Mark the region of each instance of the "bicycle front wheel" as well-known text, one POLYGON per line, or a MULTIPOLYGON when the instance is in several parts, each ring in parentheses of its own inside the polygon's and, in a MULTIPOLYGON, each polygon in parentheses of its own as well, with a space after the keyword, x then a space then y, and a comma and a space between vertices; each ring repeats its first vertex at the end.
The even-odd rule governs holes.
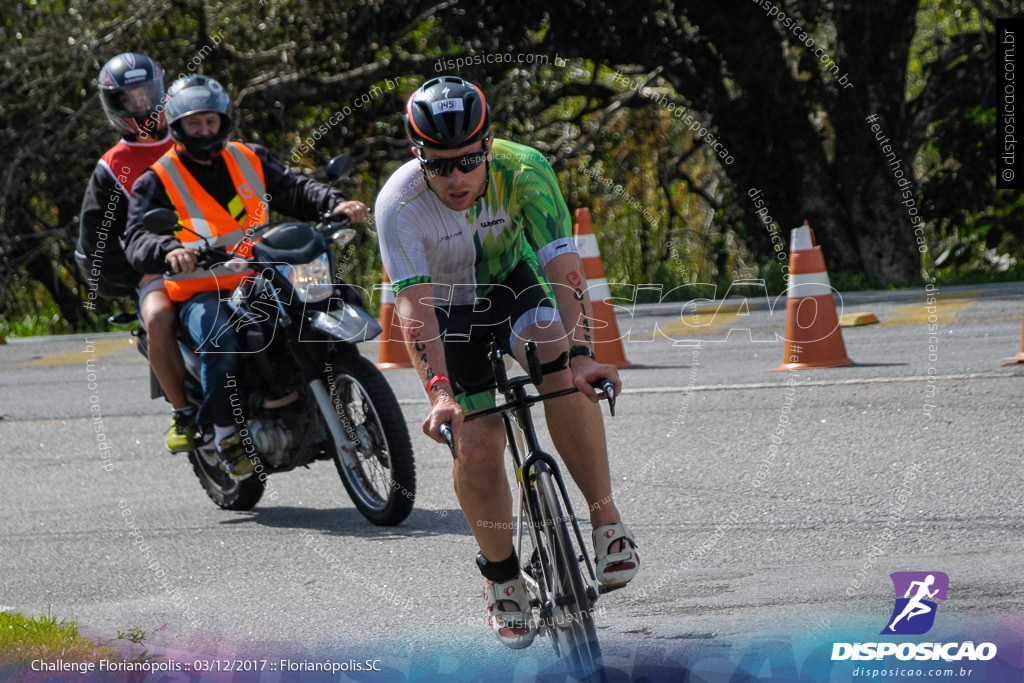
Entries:
POLYGON ((537 493, 543 519, 542 535, 547 542, 551 558, 545 570, 549 595, 553 603, 550 629, 557 654, 567 659, 573 672, 586 676, 600 671, 602 664, 593 611, 593 604, 581 572, 580 558, 573 543, 552 473, 545 467, 538 467, 536 474, 537 493))

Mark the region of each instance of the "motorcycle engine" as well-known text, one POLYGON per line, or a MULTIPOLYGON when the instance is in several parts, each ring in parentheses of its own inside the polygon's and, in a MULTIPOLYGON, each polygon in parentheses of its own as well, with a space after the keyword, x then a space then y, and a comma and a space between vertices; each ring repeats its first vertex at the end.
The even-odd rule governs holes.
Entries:
POLYGON ((285 420, 275 417, 259 416, 247 421, 247 426, 260 457, 265 460, 272 466, 276 467, 286 464, 290 458, 290 451, 295 448, 301 443, 300 436, 293 430, 289 429, 285 420))

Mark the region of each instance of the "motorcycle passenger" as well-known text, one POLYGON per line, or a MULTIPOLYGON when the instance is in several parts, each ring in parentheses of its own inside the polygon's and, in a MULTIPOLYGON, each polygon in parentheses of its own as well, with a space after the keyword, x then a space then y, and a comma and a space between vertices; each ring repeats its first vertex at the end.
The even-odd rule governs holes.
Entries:
POLYGON ((166 448, 172 452, 191 450, 196 427, 194 409, 188 404, 184 383, 184 364, 176 343, 176 313, 159 274, 143 275, 128 263, 123 248, 129 200, 135 182, 144 171, 172 146, 162 108, 164 82, 162 69, 147 56, 136 53, 123 53, 109 60, 101 69, 98 80, 101 103, 107 118, 123 138, 100 157, 85 193, 80 214, 80 233, 75 255, 78 266, 87 281, 91 297, 137 296, 140 314, 148 335, 150 364, 173 409, 170 428, 166 438, 166 448))
POLYGON ((326 185, 293 174, 260 145, 227 141, 232 129, 232 107, 228 94, 215 79, 193 74, 170 85, 165 111, 175 145, 138 179, 129 207, 127 256, 132 265, 146 273, 162 273, 169 269, 175 274, 165 278, 168 295, 177 303, 179 319, 202 363, 203 402, 199 417, 200 424, 212 424, 221 468, 236 480, 250 477, 256 464, 247 456, 232 414, 230 380, 238 370, 239 341, 226 299, 237 284, 248 275, 219 268, 209 270, 197 267, 197 249, 203 241, 185 230, 173 235, 149 233, 143 225, 144 213, 160 207, 176 210, 182 225, 208 238, 212 246, 231 247, 241 241, 237 254, 250 256, 252 241, 246 231, 267 222, 270 209, 302 221, 315 222, 326 211, 348 215, 352 223, 364 220, 368 210, 362 202, 346 200, 341 193, 326 185))
POLYGON ((405 125, 414 157, 395 172, 378 195, 375 208, 382 258, 395 292, 395 310, 402 323, 407 348, 432 404, 422 430, 440 443, 439 426, 448 421, 455 435, 458 456, 453 465, 454 489, 480 550, 476 563, 484 577, 489 625, 500 641, 512 648, 528 647, 536 633, 513 541, 512 502, 503 462, 505 432, 499 415, 463 423, 464 414, 494 406, 493 374, 487 355, 490 333, 497 330, 505 349, 523 363, 525 341, 535 340, 543 364, 568 357, 568 368, 545 376, 541 391, 548 392, 576 386, 580 392, 545 402, 545 414, 552 440, 589 504, 599 581, 608 587, 625 585, 640 568, 634 536, 623 523, 613 500, 602 417, 593 383, 604 377, 614 381, 616 394, 621 386, 615 366, 596 363, 591 348, 591 308, 581 262, 572 237, 569 213, 551 166, 536 149, 490 136, 490 110, 479 87, 454 76, 429 79, 412 94, 406 105, 405 125))

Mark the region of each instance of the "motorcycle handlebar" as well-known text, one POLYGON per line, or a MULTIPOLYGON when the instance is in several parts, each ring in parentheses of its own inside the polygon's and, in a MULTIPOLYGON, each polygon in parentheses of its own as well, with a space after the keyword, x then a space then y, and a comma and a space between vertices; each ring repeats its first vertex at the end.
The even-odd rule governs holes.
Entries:
POLYGON ((350 217, 346 214, 340 214, 328 212, 323 214, 317 227, 318 231, 323 232, 334 229, 347 227, 351 222, 350 217))

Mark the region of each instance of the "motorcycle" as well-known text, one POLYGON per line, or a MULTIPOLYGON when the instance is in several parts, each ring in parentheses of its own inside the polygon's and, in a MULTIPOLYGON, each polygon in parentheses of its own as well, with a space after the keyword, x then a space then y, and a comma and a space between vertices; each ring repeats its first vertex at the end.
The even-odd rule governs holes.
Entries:
MULTIPOLYGON (((235 287, 228 301, 243 351, 238 376, 228 380, 234 383, 231 404, 247 452, 257 469, 248 479, 235 480, 221 469, 213 438, 212 424, 201 423, 189 459, 208 496, 221 508, 235 510, 253 509, 268 487, 268 476, 308 465, 317 460, 332 460, 353 503, 372 524, 398 525, 410 514, 415 498, 415 470, 410 436, 396 397, 381 372, 357 350, 357 343, 371 340, 382 332, 379 322, 365 310, 360 293, 340 278, 335 278, 334 256, 327 239, 343 246, 356 235, 344 217, 326 214, 316 226, 290 221, 265 224, 249 232, 252 260, 240 258, 231 250, 212 246, 204 237, 198 249, 198 266, 254 273, 235 287)), ((179 329, 179 346, 185 361, 187 398, 197 411, 202 402, 201 361, 179 329)), ((144 216, 144 226, 154 232, 192 231, 179 224, 176 213, 168 209, 155 209, 144 216)), ((332 182, 351 172, 352 160, 346 154, 332 160, 326 171, 332 182)), ((140 352, 148 358, 146 333, 141 327, 136 332, 140 352)), ((164 394, 150 373, 154 399, 164 394)))

